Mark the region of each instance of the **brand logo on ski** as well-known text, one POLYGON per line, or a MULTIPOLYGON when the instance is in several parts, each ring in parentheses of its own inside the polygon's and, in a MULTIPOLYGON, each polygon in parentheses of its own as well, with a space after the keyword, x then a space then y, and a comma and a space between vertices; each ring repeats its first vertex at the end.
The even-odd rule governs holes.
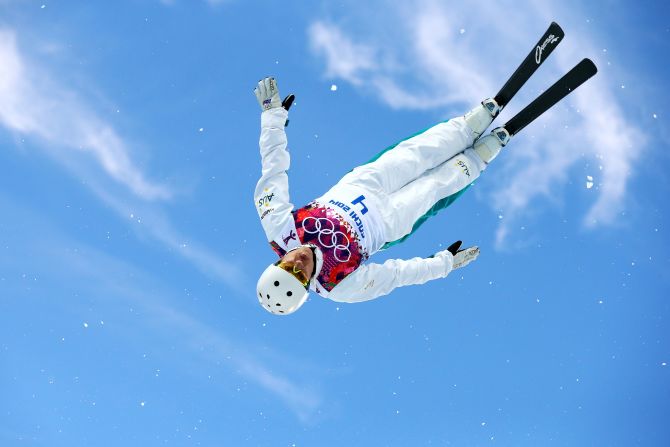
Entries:
POLYGON ((539 44, 536 48, 535 55, 535 61, 538 65, 540 64, 542 60, 542 56, 543 52, 548 45, 553 44, 560 39, 558 38, 560 37, 553 35, 555 34, 550 34, 540 46, 539 44))

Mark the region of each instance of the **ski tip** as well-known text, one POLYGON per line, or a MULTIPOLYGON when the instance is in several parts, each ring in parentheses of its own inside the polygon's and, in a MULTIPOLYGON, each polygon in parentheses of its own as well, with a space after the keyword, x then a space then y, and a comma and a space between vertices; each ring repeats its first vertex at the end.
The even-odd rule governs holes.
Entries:
POLYGON ((597 73, 598 70, 596 65, 595 64, 591 59, 587 58, 585 58, 585 60, 592 68, 594 74, 597 73))
POLYGON ((578 65, 589 74, 589 78, 590 77, 594 75, 598 72, 597 66, 595 64, 592 60, 588 58, 583 58, 578 65))
POLYGON ((557 22, 553 21, 552 21, 549 27, 549 31, 556 35, 561 35, 559 36, 564 37, 565 34, 562 28, 557 22))

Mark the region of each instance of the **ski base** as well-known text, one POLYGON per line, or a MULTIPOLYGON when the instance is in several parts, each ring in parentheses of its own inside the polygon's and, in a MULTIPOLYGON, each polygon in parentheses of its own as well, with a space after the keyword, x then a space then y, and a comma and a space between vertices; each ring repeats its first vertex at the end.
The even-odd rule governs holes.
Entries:
POLYGON ((581 61, 566 74, 528 105, 513 117, 503 126, 510 136, 514 136, 529 124, 597 73, 597 67, 590 59, 586 58, 581 61))

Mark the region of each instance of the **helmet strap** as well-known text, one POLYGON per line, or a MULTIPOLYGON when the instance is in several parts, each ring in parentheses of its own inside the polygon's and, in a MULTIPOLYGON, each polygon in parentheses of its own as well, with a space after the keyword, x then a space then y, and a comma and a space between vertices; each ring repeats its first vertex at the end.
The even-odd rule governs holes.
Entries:
POLYGON ((313 246, 310 246, 311 252, 312 252, 313 262, 313 269, 312 276, 310 279, 315 277, 316 273, 317 261, 315 249, 313 246))

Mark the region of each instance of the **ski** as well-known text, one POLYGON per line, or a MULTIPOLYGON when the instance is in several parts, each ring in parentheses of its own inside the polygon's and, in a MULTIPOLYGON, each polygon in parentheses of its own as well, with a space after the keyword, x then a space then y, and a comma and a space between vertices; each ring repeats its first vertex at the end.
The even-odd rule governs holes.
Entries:
POLYGON ((585 58, 566 74, 528 105, 508 121, 507 121, 503 127, 508 133, 510 137, 516 134, 533 121, 590 78, 597 73, 597 68, 593 62, 589 59, 585 58))
POLYGON ((564 35, 564 31, 556 22, 552 22, 544 34, 496 95, 494 98, 501 110, 507 105, 512 98, 536 71, 539 66, 543 63, 563 39, 564 35))

